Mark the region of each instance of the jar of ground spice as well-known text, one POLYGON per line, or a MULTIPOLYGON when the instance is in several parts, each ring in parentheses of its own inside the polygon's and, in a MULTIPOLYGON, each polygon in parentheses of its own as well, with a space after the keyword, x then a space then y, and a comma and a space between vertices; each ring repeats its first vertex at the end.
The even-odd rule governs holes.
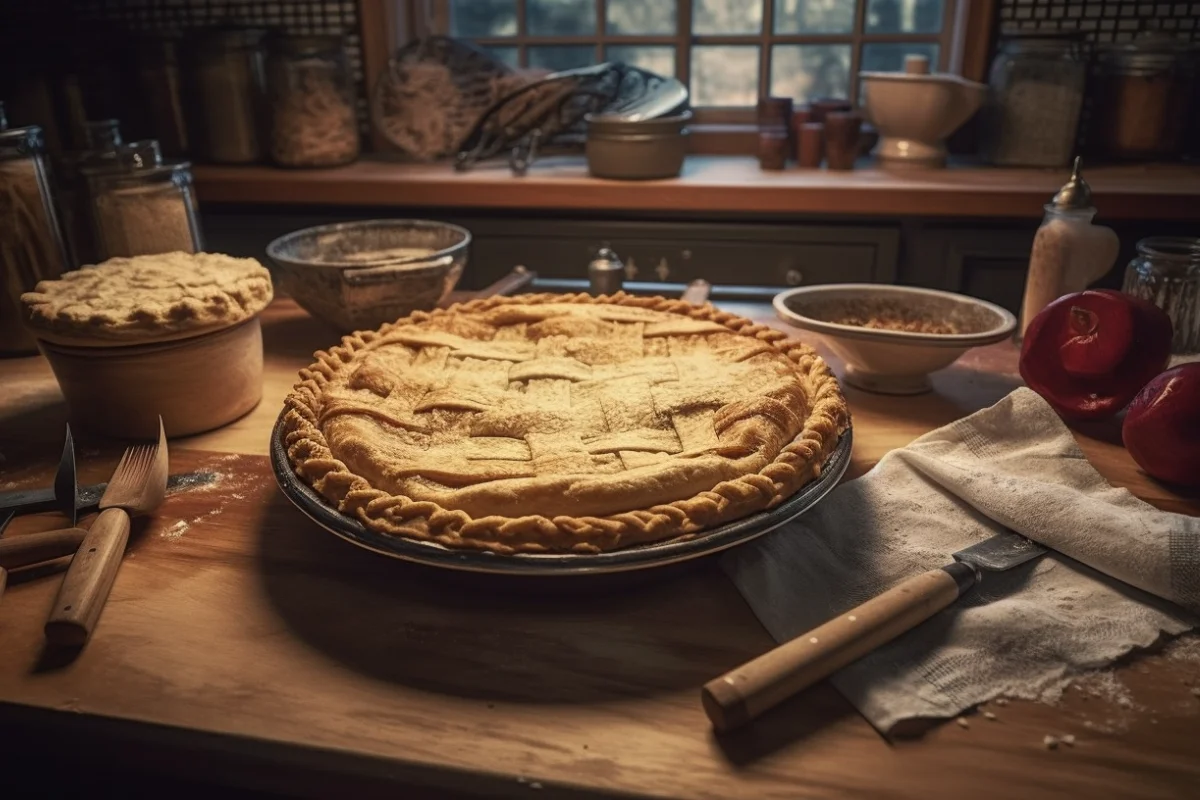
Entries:
POLYGON ((56 278, 69 268, 69 252, 62 233, 41 130, 37 125, 8 130, 0 129, 0 291, 0 354, 22 354, 36 352, 36 342, 23 328, 20 295, 31 290, 42 280, 56 278))
POLYGON ((1131 41, 1107 46, 1100 51, 1098 63, 1099 72, 1095 97, 1097 110, 1089 129, 1089 142, 1094 142, 1099 154, 1107 157, 1125 159, 1158 159, 1179 157, 1184 149, 1184 134, 1189 104, 1196 80, 1195 60, 1189 57, 1189 45, 1185 40, 1159 33, 1149 33, 1131 41))
POLYGON ((292 167, 327 167, 349 163, 359 156, 360 144, 353 77, 342 38, 337 36, 278 36, 269 41, 267 67, 267 91, 270 114, 270 156, 277 165, 292 167))
POLYGON ((189 63, 187 93, 194 106, 191 110, 196 155, 200 158, 217 163, 242 164, 260 161, 265 154, 265 131, 266 127, 264 30, 243 28, 216 28, 198 32, 187 46, 189 63))
POLYGON ((84 167, 115 163, 117 149, 123 142, 118 119, 87 121, 84 126, 85 140, 85 149, 64 153, 57 175, 63 231, 67 238, 74 262, 73 266, 93 264, 98 260, 94 240, 94 223, 91 217, 91 207, 86 182, 82 171, 84 167))
POLYGON ((981 114, 980 134, 982 154, 989 163, 1001 166, 1061 167, 1069 165, 1074 152, 1078 125, 1083 102, 1087 67, 1082 52, 1083 39, 1076 33, 1016 33, 1003 37, 990 71, 988 96, 981 114))
POLYGON ((103 259, 172 252, 194 253, 203 249, 189 162, 163 162, 158 142, 150 140, 119 146, 114 164, 82 168, 87 178, 95 229, 98 258, 103 259))

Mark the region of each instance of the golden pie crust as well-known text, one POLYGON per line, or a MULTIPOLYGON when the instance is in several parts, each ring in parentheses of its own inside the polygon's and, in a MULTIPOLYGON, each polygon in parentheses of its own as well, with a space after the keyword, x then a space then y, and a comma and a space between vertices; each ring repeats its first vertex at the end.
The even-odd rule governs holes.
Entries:
POLYGON ((161 254, 109 259, 101 264, 66 273, 57 279, 39 282, 33 291, 21 295, 27 324, 37 337, 60 344, 83 346, 105 346, 156 342, 189 337, 233 326, 256 315, 272 300, 273 290, 269 271, 253 258, 236 258, 222 254, 173 252, 161 254))
POLYGON ((815 351, 777 331, 706 305, 618 294, 604 299, 579 294, 496 297, 412 315, 374 331, 347 335, 339 346, 319 353, 285 402, 284 442, 296 473, 341 512, 380 533, 436 542, 444 546, 499 552, 596 552, 686 536, 776 505, 817 476, 849 423, 848 408, 833 373, 815 351))

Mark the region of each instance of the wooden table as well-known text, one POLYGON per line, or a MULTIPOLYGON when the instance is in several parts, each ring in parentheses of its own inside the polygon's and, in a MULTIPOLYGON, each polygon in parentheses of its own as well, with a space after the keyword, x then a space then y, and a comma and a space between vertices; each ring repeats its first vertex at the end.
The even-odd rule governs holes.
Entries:
MULTIPOLYGON (((971 715, 968 726, 940 725, 916 739, 887 743, 827 684, 818 685, 737 734, 714 737, 697 700, 701 683, 773 645, 730 582, 710 561, 642 583, 612 583, 597 592, 549 595, 445 578, 361 551, 321 531, 281 498, 266 463, 268 430, 298 369, 337 338, 284 299, 264 312, 266 372, 264 401, 251 415, 221 430, 172 443, 172 470, 202 468, 223 474, 227 482, 209 491, 176 495, 138 529, 92 643, 74 658, 43 649, 41 626, 59 582, 54 570, 14 576, 0 606, 0 731, 17 731, 30 748, 53 745, 64 762, 108 760, 135 770, 316 796, 745 797, 1196 797, 1200 787, 1200 641, 1136 658, 1115 673, 1129 697, 1069 691, 1058 706, 1020 702, 990 707, 997 720, 971 715), (1044 735, 1075 734, 1075 747, 1044 748, 1044 735)), ((848 390, 856 427, 852 476, 863 473, 891 448, 1001 398, 1017 384, 1014 349, 1005 344, 977 350, 934 378, 935 392, 916 398, 889 398, 848 390)), ((0 488, 49 477, 66 413, 46 362, 33 358, 0 361, 0 488)), ((1091 461, 1109 480, 1164 508, 1198 514, 1200 506, 1144 479, 1107 427, 1079 437, 1091 461)), ((105 479, 116 458, 112 445, 78 437, 82 480, 105 479)), ((58 525, 45 516, 17 519, 8 536, 58 525)), ((767 320, 769 308, 729 304, 729 310, 767 320)))

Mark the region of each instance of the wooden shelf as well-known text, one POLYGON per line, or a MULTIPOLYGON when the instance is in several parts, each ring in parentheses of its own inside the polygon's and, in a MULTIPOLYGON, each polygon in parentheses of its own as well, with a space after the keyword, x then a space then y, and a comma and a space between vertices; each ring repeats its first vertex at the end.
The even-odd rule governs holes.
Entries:
MULTIPOLYGON (((194 170, 197 193, 202 203, 383 206, 420 208, 566 210, 732 214, 910 216, 1040 218, 1044 205, 1067 179, 1067 170, 1001 169, 974 167, 894 172, 868 167, 848 172, 792 169, 781 172, 763 172, 752 158, 726 156, 690 156, 680 179, 643 182, 608 181, 588 177, 583 158, 558 158, 541 161, 524 177, 513 176, 505 163, 487 163, 460 174, 448 164, 408 164, 369 159, 337 169, 301 171, 259 167, 196 166, 194 170)), ((1097 167, 1086 171, 1102 219, 1200 220, 1200 166, 1166 164, 1097 167)))

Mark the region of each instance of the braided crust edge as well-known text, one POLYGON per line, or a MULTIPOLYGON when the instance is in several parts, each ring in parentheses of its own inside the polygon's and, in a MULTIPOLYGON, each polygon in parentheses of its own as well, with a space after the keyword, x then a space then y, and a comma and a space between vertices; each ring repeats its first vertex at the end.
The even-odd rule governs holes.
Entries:
POLYGON ((505 554, 520 552, 565 552, 594 553, 644 543, 691 538, 703 530, 779 504, 817 476, 850 423, 848 407, 832 370, 810 346, 788 338, 787 334, 713 307, 660 297, 638 297, 620 293, 608 296, 540 294, 484 298, 428 312, 417 312, 373 331, 345 335, 340 345, 314 354, 315 363, 300 371, 300 381, 285 400, 284 443, 295 472, 340 511, 376 532, 434 542, 452 548, 484 550, 505 554), (732 331, 771 344, 795 364, 811 406, 802 432, 759 472, 723 482, 691 498, 648 508, 601 517, 489 516, 479 518, 426 501, 417 501, 376 489, 334 457, 317 423, 324 387, 364 347, 392 330, 450 313, 480 312, 511 303, 608 303, 674 313, 724 325, 732 331))

